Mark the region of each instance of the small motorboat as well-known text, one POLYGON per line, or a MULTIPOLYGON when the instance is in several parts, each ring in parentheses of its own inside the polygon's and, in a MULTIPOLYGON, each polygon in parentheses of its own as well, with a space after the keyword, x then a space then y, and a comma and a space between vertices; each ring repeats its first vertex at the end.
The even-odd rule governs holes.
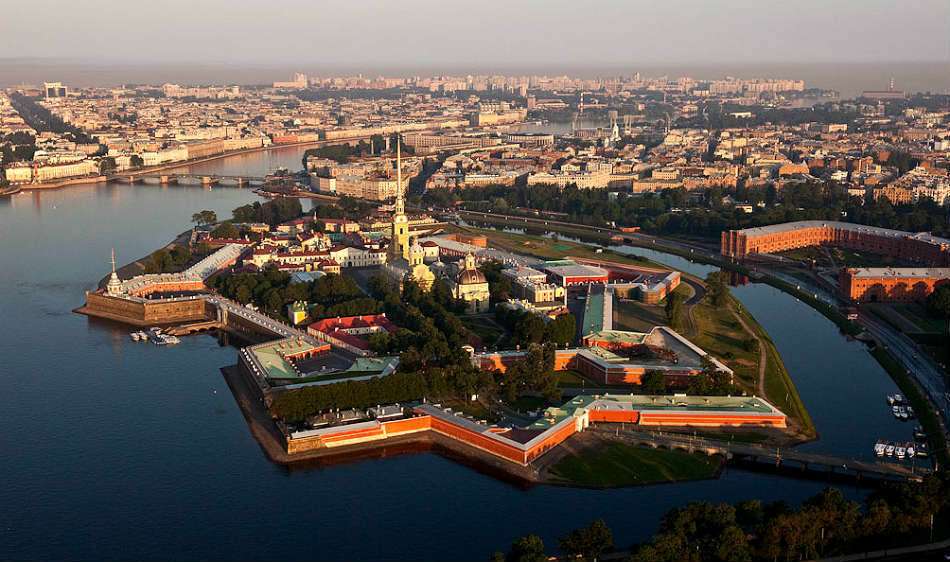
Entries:
POLYGON ((908 405, 906 409, 907 414, 910 419, 914 419, 916 417, 914 411, 912 407, 908 405))
POLYGON ((899 419, 902 421, 907 421, 909 418, 908 412, 904 406, 900 406, 899 409, 899 419))
POLYGON ((886 441, 882 440, 878 440, 873 449, 876 456, 880 457, 884 456, 885 452, 886 445, 886 441))
POLYGON ((138 342, 141 338, 139 332, 131 332, 129 335, 132 340, 138 342))
POLYGON ((927 458, 929 455, 929 446, 926 442, 922 442, 917 444, 916 449, 916 456, 920 458, 927 458))
POLYGON ((916 455, 916 450, 914 442, 907 442, 905 445, 906 455, 908 459, 913 459, 916 455))
POLYGON ((896 405, 895 405, 893 406, 892 407, 892 413, 895 418, 900 419, 900 406, 896 405))
POLYGON ((895 402, 895 399, 893 395, 887 395, 887 397, 886 397, 888 405, 889 405, 893 406, 895 402))
POLYGON ((919 441, 923 441, 927 439, 927 434, 921 426, 917 425, 914 429, 914 438, 919 441))
POLYGON ((895 394, 894 396, 894 400, 896 404, 903 404, 905 400, 904 397, 900 394, 895 394))
POLYGON ((885 447, 885 454, 889 457, 893 457, 895 452, 895 445, 891 443, 887 443, 885 447))
POLYGON ((895 455, 897 459, 902 460, 905 458, 906 450, 904 446, 901 444, 899 442, 895 448, 895 455))

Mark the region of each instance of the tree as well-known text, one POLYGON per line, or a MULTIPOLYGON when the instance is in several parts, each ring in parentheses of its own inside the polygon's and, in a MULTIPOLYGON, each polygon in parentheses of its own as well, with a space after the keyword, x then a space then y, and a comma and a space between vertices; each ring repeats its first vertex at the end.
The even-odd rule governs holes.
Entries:
POLYGON ((559 539, 559 546, 565 553, 573 555, 580 555, 589 560, 596 560, 599 555, 613 547, 613 538, 611 530, 601 518, 591 522, 589 527, 572 531, 559 539))
POLYGON ((240 234, 237 228, 229 221, 225 221, 212 231, 212 236, 216 238, 227 239, 236 239, 240 234))
POLYGON ((675 291, 667 295, 666 299, 665 310, 667 320, 672 328, 677 331, 682 330, 682 316, 685 300, 682 294, 675 291))
POLYGON ((117 166, 114 157, 105 157, 100 159, 99 164, 99 171, 100 175, 105 175, 115 170, 117 166))
POLYGON ((950 280, 945 280, 929 295, 927 302, 927 306, 930 312, 935 316, 943 318, 950 319, 950 280))
POLYGON ((514 542, 505 558, 506 562, 540 562, 545 561, 547 557, 544 552, 544 545, 542 539, 534 534, 521 537, 514 542))
POLYGON ((656 395, 665 393, 667 388, 666 376, 662 371, 648 370, 643 376, 641 380, 641 390, 646 394, 656 395))
POLYGON ((191 252, 187 247, 175 245, 172 249, 170 253, 171 262, 176 265, 185 265, 191 260, 191 252))
POLYGON ((715 271, 708 274, 706 278, 706 284, 712 305, 718 307, 724 306, 728 301, 729 294, 728 283, 728 273, 721 271, 715 271))
POLYGON ((192 215, 191 222, 195 223, 199 226, 214 224, 217 220, 216 213, 210 210, 202 210, 192 215))
POLYGON ((144 161, 142 157, 136 154, 135 154, 130 157, 130 167, 140 167, 144 165, 144 161))

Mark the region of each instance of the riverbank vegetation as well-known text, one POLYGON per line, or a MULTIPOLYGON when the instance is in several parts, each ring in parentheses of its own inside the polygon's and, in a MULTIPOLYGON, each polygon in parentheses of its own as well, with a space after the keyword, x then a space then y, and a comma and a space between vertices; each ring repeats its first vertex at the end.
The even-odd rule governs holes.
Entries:
MULTIPOLYGON (((618 554, 633 562, 681 562, 777 560, 800 560, 897 548, 945 538, 950 530, 950 493, 947 474, 941 473, 916 484, 888 484, 870 493, 862 504, 845 498, 840 489, 828 487, 805 501, 799 508, 793 508, 782 500, 764 505, 758 499, 733 504, 696 502, 669 511, 661 518, 659 532, 646 542, 632 545, 629 550, 618 554)), ((563 553, 590 557, 609 551, 613 542, 613 534, 604 522, 596 526, 597 532, 571 531, 558 542, 563 553), (564 538, 584 536, 601 548, 594 554, 585 554, 564 538)), ((515 541, 507 555, 494 553, 493 560, 546 560, 543 541, 537 536, 527 535, 515 541)))

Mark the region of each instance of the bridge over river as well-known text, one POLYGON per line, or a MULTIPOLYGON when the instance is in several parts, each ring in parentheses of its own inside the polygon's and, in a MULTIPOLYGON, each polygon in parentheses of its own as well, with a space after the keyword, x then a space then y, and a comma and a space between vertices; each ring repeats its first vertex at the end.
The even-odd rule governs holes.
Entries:
POLYGON ((923 461, 929 466, 920 466, 916 459, 902 462, 890 462, 872 461, 789 449, 765 447, 751 444, 712 440, 685 434, 659 430, 655 431, 629 430, 629 426, 621 428, 613 424, 601 424, 587 429, 615 439, 620 439, 633 445, 723 456, 728 462, 739 467, 768 469, 780 472, 784 475, 811 478, 845 479, 860 483, 874 483, 882 481, 921 481, 923 477, 932 473, 929 460, 923 461))

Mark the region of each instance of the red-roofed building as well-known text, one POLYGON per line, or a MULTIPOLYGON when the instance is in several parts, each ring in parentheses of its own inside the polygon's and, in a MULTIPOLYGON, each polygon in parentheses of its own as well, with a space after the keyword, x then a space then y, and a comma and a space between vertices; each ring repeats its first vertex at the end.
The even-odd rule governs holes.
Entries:
POLYGON ((307 328, 307 332, 321 341, 328 343, 332 346, 344 349, 358 355, 365 356, 371 355, 368 343, 362 336, 377 333, 394 333, 398 328, 384 314, 329 318, 315 322, 307 328))

